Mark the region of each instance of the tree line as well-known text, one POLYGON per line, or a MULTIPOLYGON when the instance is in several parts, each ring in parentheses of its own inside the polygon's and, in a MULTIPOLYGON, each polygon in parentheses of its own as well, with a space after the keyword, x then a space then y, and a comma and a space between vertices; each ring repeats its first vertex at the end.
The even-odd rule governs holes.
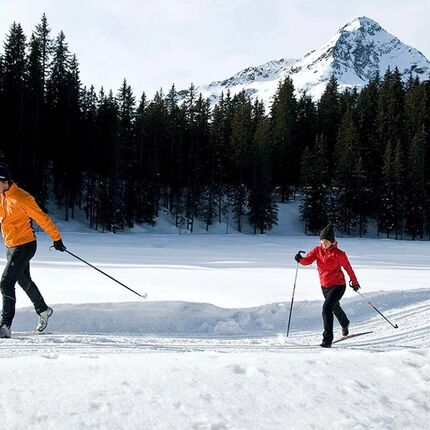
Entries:
POLYGON ((138 99, 125 79, 116 92, 81 85, 78 59, 70 51, 63 31, 53 38, 45 14, 28 39, 19 23, 13 23, 6 37, 0 59, 0 116, 1 150, 17 181, 45 207, 53 197, 67 220, 74 218, 76 208, 84 211, 91 229, 115 231, 130 228, 137 224, 153 224, 162 211, 170 215, 178 227, 193 231, 197 219, 208 229, 218 222, 242 231, 246 222, 253 226, 255 234, 267 232, 278 222, 278 203, 301 197, 301 216, 306 233, 316 233, 329 221, 334 222, 342 233, 365 235, 371 221, 376 222, 379 234, 397 238, 407 237, 418 238, 430 237, 430 143, 428 133, 430 117, 430 84, 412 76, 404 83, 398 70, 387 70, 383 76, 376 75, 361 91, 348 89, 341 91, 335 77, 331 78, 320 100, 315 101, 307 94, 296 95, 292 80, 288 76, 280 83, 272 103, 268 106, 242 92, 233 96, 227 91, 213 107, 192 85, 186 92, 178 92, 174 86, 166 93, 160 89, 151 100, 143 93, 138 99))

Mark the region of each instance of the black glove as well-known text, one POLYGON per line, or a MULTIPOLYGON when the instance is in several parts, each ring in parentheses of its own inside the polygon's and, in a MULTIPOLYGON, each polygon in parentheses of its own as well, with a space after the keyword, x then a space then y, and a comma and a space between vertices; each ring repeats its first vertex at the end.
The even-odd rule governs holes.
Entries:
POLYGON ((58 251, 64 252, 67 249, 63 243, 61 239, 58 240, 53 242, 53 244, 54 248, 58 251))
POLYGON ((295 260, 298 264, 302 258, 303 258, 301 254, 299 253, 297 253, 294 257, 295 260))
POLYGON ((351 281, 350 282, 349 284, 352 289, 356 292, 361 288, 359 284, 358 283, 353 285, 351 281))

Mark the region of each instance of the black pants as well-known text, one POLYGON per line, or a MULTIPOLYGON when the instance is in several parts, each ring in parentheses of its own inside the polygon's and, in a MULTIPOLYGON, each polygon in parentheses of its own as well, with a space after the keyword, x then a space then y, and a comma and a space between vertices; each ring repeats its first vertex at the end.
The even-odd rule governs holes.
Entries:
POLYGON ((7 248, 7 262, 2 275, 0 283, 0 288, 3 300, 2 317, 1 323, 11 326, 15 313, 15 305, 16 301, 15 290, 16 281, 22 287, 32 302, 37 313, 41 313, 48 308, 43 298, 36 285, 32 280, 30 276, 30 266, 29 262, 36 252, 37 245, 35 241, 12 248, 7 248))
POLYGON ((323 296, 324 294, 325 300, 323 306, 322 313, 324 325, 323 340, 326 342, 331 343, 333 340, 333 314, 335 315, 339 322, 342 327, 348 327, 349 321, 345 313, 342 309, 339 302, 344 294, 346 289, 346 285, 338 285, 328 288, 322 288, 323 296))

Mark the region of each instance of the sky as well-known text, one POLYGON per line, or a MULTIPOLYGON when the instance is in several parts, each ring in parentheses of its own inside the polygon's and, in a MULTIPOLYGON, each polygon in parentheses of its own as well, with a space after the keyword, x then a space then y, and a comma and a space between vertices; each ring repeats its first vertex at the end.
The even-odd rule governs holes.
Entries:
POLYGON ((188 0, 76 0, 72 2, 53 0, 0 0, 0 36, 3 43, 13 21, 20 23, 28 37, 45 12, 54 37, 63 29, 71 52, 76 54, 80 65, 82 83, 87 86, 93 84, 97 90, 103 85, 105 89, 113 89, 116 93, 125 77, 139 98, 143 91, 151 98, 161 86, 166 93, 174 83, 178 90, 188 88, 192 82, 197 85, 227 78, 247 67, 282 58, 299 58, 328 41, 339 28, 359 16, 366 16, 375 20, 385 29, 430 58, 430 42, 426 21, 421 17, 430 15, 430 0, 299 0, 188 0))

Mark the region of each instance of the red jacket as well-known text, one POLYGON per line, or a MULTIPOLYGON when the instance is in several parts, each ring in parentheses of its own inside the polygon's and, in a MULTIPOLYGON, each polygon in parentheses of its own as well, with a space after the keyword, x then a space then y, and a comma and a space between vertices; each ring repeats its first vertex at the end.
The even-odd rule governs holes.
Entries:
POLYGON ((352 285, 358 284, 357 279, 348 259, 345 252, 341 251, 337 246, 337 244, 334 244, 326 250, 321 246, 318 246, 313 249, 304 257, 300 260, 300 264, 305 265, 311 265, 316 259, 321 285, 324 288, 329 288, 336 285, 346 285, 345 277, 341 269, 342 266, 349 275, 352 285))

